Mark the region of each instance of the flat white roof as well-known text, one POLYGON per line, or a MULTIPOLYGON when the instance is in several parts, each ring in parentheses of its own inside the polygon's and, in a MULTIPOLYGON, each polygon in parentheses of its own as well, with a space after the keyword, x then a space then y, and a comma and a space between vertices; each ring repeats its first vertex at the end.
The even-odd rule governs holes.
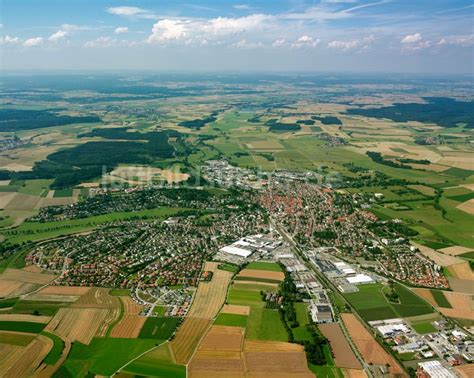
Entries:
POLYGON ((360 283, 364 283, 373 282, 373 280, 370 276, 363 274, 357 274, 357 275, 345 278, 350 283, 355 284, 360 283))
POLYGON ((240 248, 233 246, 226 246, 222 248, 221 247, 220 251, 235 255, 241 256, 244 257, 248 257, 252 252, 248 250, 240 248))
POLYGON ((410 330, 403 324, 394 324, 392 325, 385 325, 377 327, 377 328, 382 335, 384 335, 396 332, 402 332, 406 333, 410 330))
POLYGON ((343 268, 342 271, 346 274, 352 274, 357 272, 353 269, 351 268, 343 268))
POLYGON ((419 363, 419 364, 426 373, 429 374, 431 378, 445 378, 456 377, 456 375, 449 370, 444 367, 439 361, 425 361, 427 362, 423 362, 419 363))

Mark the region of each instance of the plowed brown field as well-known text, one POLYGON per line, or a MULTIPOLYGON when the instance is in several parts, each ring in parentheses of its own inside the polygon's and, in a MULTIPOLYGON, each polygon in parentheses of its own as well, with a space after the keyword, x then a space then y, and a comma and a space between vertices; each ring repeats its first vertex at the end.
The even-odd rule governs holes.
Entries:
POLYGON ((171 349, 177 363, 183 364, 187 364, 199 342, 205 334, 213 319, 221 308, 225 300, 228 286, 233 273, 217 269, 218 263, 214 262, 206 262, 204 270, 213 272, 213 276, 211 282, 203 282, 199 283, 192 305, 186 318, 181 326, 178 330, 174 339, 171 343, 171 349))
POLYGON ((388 363, 390 365, 389 372, 392 374, 402 377, 407 377, 407 376, 394 358, 385 351, 376 341, 373 337, 354 315, 355 314, 345 313, 340 315, 348 331, 350 336, 367 364, 368 363, 379 365, 384 365, 388 363))
POLYGON ((261 341, 252 341, 246 340, 244 343, 244 358, 246 371, 245 373, 246 377, 298 377, 305 378, 314 377, 307 366, 306 356, 301 345, 281 342, 261 341))
POLYGON ((470 378, 474 377, 474 364, 465 364, 467 365, 458 366, 454 368, 461 378, 470 378))
POLYGON ((367 378, 367 375, 364 370, 354 369, 342 369, 342 372, 344 376, 344 378, 367 378))
POLYGON ((22 321, 38 323, 48 323, 52 318, 53 317, 47 316, 39 316, 27 314, 0 314, 0 321, 22 321))
POLYGON ((77 307, 100 308, 120 308, 119 298, 115 296, 110 296, 108 293, 108 289, 98 288, 91 288, 87 293, 81 296, 78 301, 70 307, 77 307))
POLYGON ((110 334, 111 337, 124 338, 137 338, 147 318, 144 316, 125 315, 121 321, 117 324, 114 327, 110 334))
POLYGON ((249 315, 250 311, 250 306, 234 305, 232 305, 226 304, 221 311, 221 313, 233 314, 244 315, 249 315))
POLYGON ((284 273, 282 272, 268 271, 264 270, 248 269, 244 269, 238 274, 238 278, 239 277, 258 278, 269 279, 280 281, 284 281, 284 273))
POLYGON ((29 376, 39 367, 41 363, 53 346, 53 341, 47 337, 39 334, 36 339, 29 344, 26 348, 23 348, 23 352, 15 361, 11 361, 11 363, 5 371, 5 377, 24 377, 29 376))
POLYGON ((108 314, 108 309, 84 308, 61 308, 48 325, 45 330, 55 333, 71 341, 77 340, 85 344, 89 344, 92 339, 97 333, 102 323, 108 314))
POLYGON ((139 315, 142 310, 143 310, 143 306, 134 301, 133 299, 127 296, 125 297, 120 297, 120 301, 121 300, 124 307, 124 310, 125 314, 130 315, 139 315))
POLYGON ((2 280, 8 280, 19 281, 25 283, 38 284, 43 285, 48 283, 57 277, 55 275, 38 273, 36 272, 32 272, 19 269, 13 269, 9 268, 4 272, 0 276, 2 280))
POLYGON ((77 296, 81 296, 87 294, 91 288, 89 287, 64 286, 63 286, 49 286, 39 291, 40 294, 54 295, 77 296))
POLYGON ((346 339, 338 323, 328 323, 326 324, 322 324, 318 326, 321 331, 325 337, 329 340, 331 348, 334 354, 334 357, 337 367, 340 367, 354 369, 362 369, 362 367, 353 351, 352 350, 349 343, 346 339))
POLYGON ((236 327, 216 326, 212 326, 202 341, 196 353, 190 361, 188 369, 189 377, 203 377, 210 374, 220 374, 220 376, 244 376, 244 368, 241 354, 244 332, 244 328, 236 327))
MULTIPOLYGON (((10 280, 0 279, 0 298, 7 297, 13 295, 13 293, 23 285, 23 282, 19 281, 10 280)), ((1 274, 0 277, 2 277, 1 274)))

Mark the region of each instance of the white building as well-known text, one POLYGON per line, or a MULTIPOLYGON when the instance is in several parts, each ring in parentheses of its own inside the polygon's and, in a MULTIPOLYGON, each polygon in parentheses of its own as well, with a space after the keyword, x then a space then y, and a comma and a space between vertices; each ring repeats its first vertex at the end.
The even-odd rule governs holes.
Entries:
POLYGON ((432 378, 455 378, 456 376, 455 374, 446 368, 438 361, 425 361, 427 362, 422 362, 418 364, 422 370, 432 378))
POLYGON ((374 281, 370 276, 363 274, 357 274, 353 276, 346 277, 346 279, 349 283, 353 284, 370 283, 374 282, 374 281))

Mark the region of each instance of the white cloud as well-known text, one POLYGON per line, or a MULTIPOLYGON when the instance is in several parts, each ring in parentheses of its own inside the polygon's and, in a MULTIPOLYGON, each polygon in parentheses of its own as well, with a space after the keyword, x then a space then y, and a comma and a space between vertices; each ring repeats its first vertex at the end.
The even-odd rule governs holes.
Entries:
POLYGON ((419 42, 422 40, 422 36, 420 33, 416 33, 414 34, 408 35, 404 37, 401 41, 402 44, 410 44, 419 42))
POLYGON ((335 40, 328 43, 328 48, 344 51, 354 50, 359 48, 366 49, 375 41, 375 37, 372 35, 367 36, 367 37, 360 39, 349 40, 347 41, 335 40))
POLYGON ((311 47, 315 47, 320 43, 320 39, 318 38, 315 40, 310 36, 305 35, 300 37, 292 44, 293 49, 294 48, 311 47))
POLYGON ((246 31, 250 31, 262 26, 264 22, 270 20, 272 17, 268 15, 260 14, 254 14, 248 16, 237 18, 218 17, 210 20, 206 22, 202 25, 202 31, 213 34, 217 35, 221 35, 238 33, 246 31))
POLYGON ((189 41, 190 35, 194 39, 200 40, 204 39, 209 40, 215 39, 229 35, 236 35, 242 33, 251 32, 264 27, 266 21, 270 20, 271 16, 260 14, 256 14, 248 16, 235 18, 221 17, 206 20, 188 19, 190 20, 178 19, 163 19, 157 22, 153 25, 152 32, 148 39, 148 43, 159 42, 165 42, 182 40, 189 41))
POLYGON ((129 28, 127 27, 117 27, 114 31, 115 34, 120 34, 127 33, 129 32, 129 28))
POLYGON ((103 36, 98 38, 91 41, 85 43, 84 46, 86 48, 99 48, 120 47, 132 47, 138 45, 139 43, 135 41, 122 40, 116 39, 107 36, 103 36))
POLYGON ((21 41, 18 37, 14 37, 7 35, 3 38, 0 38, 0 40, 2 44, 6 44, 17 45, 21 43, 21 41))
POLYGON ((243 39, 235 43, 230 46, 237 48, 242 48, 251 49, 263 47, 263 44, 260 42, 250 42, 245 39, 243 39))
POLYGON ((66 24, 62 24, 61 26, 61 30, 70 31, 85 31, 94 30, 95 28, 89 26, 83 25, 66 24))
POLYGON ((187 27, 187 22, 178 20, 165 19, 159 21, 153 25, 152 34, 148 38, 148 43, 159 42, 164 42, 172 40, 177 40, 184 39, 187 35, 188 30, 187 27))
POLYGON ((337 49, 345 51, 353 49, 358 48, 360 43, 358 40, 344 41, 335 40, 328 43, 328 47, 333 49, 337 49))
POLYGON ((50 36, 48 39, 49 41, 53 42, 57 42, 62 39, 66 37, 69 33, 68 32, 63 30, 60 30, 50 36))
POLYGON ((447 44, 460 46, 465 47, 469 47, 474 45, 474 34, 471 34, 467 35, 456 35, 448 36, 444 38, 447 44))
POLYGON ((237 4, 233 6, 234 9, 241 10, 249 10, 254 8, 247 4, 237 4))
POLYGON ((28 47, 34 47, 43 44, 43 40, 44 41, 42 37, 36 37, 34 38, 30 38, 26 40, 23 42, 23 46, 28 47))
POLYGON ((274 47, 281 47, 285 45, 286 41, 283 37, 282 39, 278 39, 273 42, 272 45, 274 47))
POLYGON ((132 18, 145 18, 152 19, 157 17, 151 12, 145 9, 137 7, 124 6, 121 6, 117 7, 109 7, 107 10, 109 13, 120 16, 132 18))

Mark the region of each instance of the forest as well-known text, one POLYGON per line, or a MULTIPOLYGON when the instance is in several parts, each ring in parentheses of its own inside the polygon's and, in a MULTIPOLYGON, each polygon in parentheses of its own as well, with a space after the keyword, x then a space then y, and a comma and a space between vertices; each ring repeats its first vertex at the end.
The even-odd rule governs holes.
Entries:
POLYGON ((101 122, 100 118, 94 115, 80 116, 59 115, 50 110, 32 110, 10 109, 0 109, 0 132, 14 132, 18 131, 50 127, 81 123, 94 123, 101 122))

